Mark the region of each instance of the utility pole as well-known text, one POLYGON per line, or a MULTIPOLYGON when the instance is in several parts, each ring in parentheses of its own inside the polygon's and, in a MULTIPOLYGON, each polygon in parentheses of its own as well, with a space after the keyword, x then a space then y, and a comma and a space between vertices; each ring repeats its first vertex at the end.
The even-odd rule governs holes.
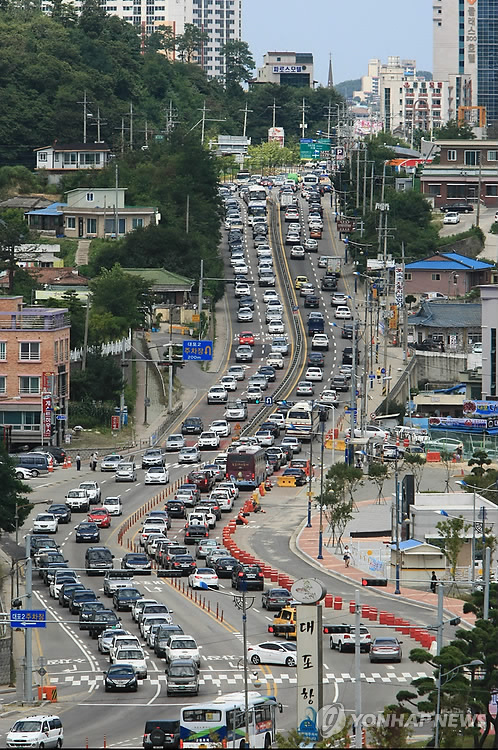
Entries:
POLYGON ((77 103, 83 105, 83 143, 87 143, 87 119, 89 115, 88 110, 88 106, 91 102, 87 99, 87 92, 85 88, 84 92, 83 101, 77 103))
POLYGON ((201 146, 204 142, 205 132, 205 130, 206 112, 209 111, 206 107, 206 101, 204 100, 202 109, 199 111, 202 111, 202 116, 201 137, 201 146))
POLYGON ((367 183, 367 154, 368 150, 366 147, 363 149, 364 153, 364 157, 363 180, 363 194, 362 211, 362 215, 365 216, 366 210, 366 205, 367 183))
POLYGON ((360 204, 359 191, 360 169, 360 165, 359 163, 360 159, 359 146, 358 142, 356 152, 356 209, 358 209, 360 204))
POLYGON ((324 108, 327 113, 327 137, 331 138, 331 125, 332 113, 333 107, 331 103, 331 99, 329 99, 328 107, 324 107, 324 108))
POLYGON ((119 429, 123 429, 123 420, 125 401, 125 385, 124 370, 125 366, 126 346, 126 341, 123 336, 122 343, 121 360, 122 380, 122 384, 120 398, 120 425, 119 429))
POLYGON ((243 112, 244 112, 243 136, 244 137, 246 137, 247 123, 247 117, 248 113, 252 113, 254 111, 248 109, 248 104, 246 101, 245 108, 238 111, 243 112))
POLYGON ((133 117, 135 116, 133 112, 133 104, 134 103, 130 102, 130 109, 129 113, 130 121, 130 128, 129 126, 130 134, 129 140, 130 146, 130 150, 133 150, 133 117))
POLYGON ((408 348, 407 339, 407 310, 405 298, 405 246, 403 241, 402 243, 402 260, 403 290, 402 313, 402 336, 403 362, 407 362, 407 346, 408 348))
POLYGON ((477 198, 476 219, 476 226, 479 227, 480 223, 480 210, 481 198, 482 176, 482 164, 481 151, 479 151, 479 158, 478 181, 478 194, 477 198))
POLYGON ((355 713, 356 717, 355 734, 355 748, 363 748, 362 737, 362 694, 361 671, 361 635, 360 631, 361 619, 360 591, 356 588, 355 593, 355 658, 354 662, 355 682, 355 713))
POLYGON ((119 188, 119 169, 117 161, 115 164, 115 204, 114 211, 115 217, 114 215, 115 231, 115 238, 118 239, 119 235, 119 217, 118 210, 119 188))
MULTIPOLYGON (((28 704, 33 703, 32 674, 32 627, 25 627, 25 653, 24 676, 24 702, 28 704)), ((31 535, 27 534, 25 540, 26 567, 25 570, 25 605, 27 610, 32 610, 32 568, 31 545, 31 535)))
POLYGON ((200 264, 200 268, 199 291, 199 303, 198 307, 199 313, 199 340, 201 339, 202 331, 201 332, 202 324, 202 320, 203 294, 204 267, 204 261, 205 260, 201 259, 200 264))
POLYGON ((276 126, 276 110, 281 108, 282 107, 276 105, 276 99, 274 98, 273 100, 273 104, 267 107, 267 109, 272 109, 272 127, 275 128, 276 126))
POLYGON ((307 129, 307 124, 305 121, 305 115, 306 111, 309 107, 306 105, 306 101, 304 97, 303 97, 302 101, 301 110, 301 122, 300 126, 301 132, 301 138, 304 138, 306 127, 307 129))
POLYGON ((89 323, 90 301, 90 293, 87 294, 85 317, 84 336, 82 358, 82 371, 86 370, 87 357, 88 347, 88 335, 89 323))

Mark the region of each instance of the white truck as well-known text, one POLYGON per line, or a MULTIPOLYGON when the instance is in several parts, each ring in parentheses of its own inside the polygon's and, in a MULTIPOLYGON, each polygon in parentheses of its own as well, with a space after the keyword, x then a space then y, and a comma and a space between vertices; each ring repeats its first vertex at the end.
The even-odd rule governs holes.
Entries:
POLYGON ((280 210, 285 210, 290 207, 294 205, 294 197, 293 193, 285 191, 281 193, 279 201, 280 210))
POLYGON ((90 505, 90 498, 87 490, 78 488, 67 491, 64 503, 73 511, 79 511, 88 512, 90 505))
POLYGON ((341 274, 341 268, 342 260, 341 256, 329 256, 327 263, 327 268, 326 275, 331 276, 339 277, 341 274))

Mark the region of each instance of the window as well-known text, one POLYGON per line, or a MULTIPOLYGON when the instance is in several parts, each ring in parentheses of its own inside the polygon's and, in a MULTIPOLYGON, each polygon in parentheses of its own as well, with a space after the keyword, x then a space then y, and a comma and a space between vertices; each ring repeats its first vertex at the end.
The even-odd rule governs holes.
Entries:
POLYGON ((45 152, 40 152, 38 155, 38 160, 41 162, 46 162, 47 160, 47 153, 45 152))
POLYGON ((440 281, 441 279, 441 275, 438 273, 434 273, 431 275, 432 281, 440 281))
POLYGON ((6 376, 0 376, 0 394, 5 394, 6 392, 6 376))
POLYGON ((96 219, 91 218, 87 218, 86 221, 86 233, 89 234, 96 234, 97 230, 97 224, 96 219))
POLYGON ((407 281, 411 281, 412 279, 412 273, 410 272, 406 272, 405 275, 405 280, 407 281))
POLYGON ((0 361, 4 361, 7 359, 6 354, 6 342, 0 342, 0 361))
POLYGON ((142 228, 143 226, 143 218, 133 218, 132 221, 132 229, 142 228))
POLYGON ((456 161, 457 159, 457 151, 453 149, 447 151, 447 157, 448 161, 456 161))
POLYGON ((494 184, 486 184, 485 188, 486 192, 485 191, 486 196, 498 196, 498 185, 494 184))
POLYGON ((488 151, 487 154, 487 161, 498 161, 498 151, 488 151))
POLYGON ((19 394, 40 394, 40 377, 26 376, 19 376, 19 394))
POLYGON ((477 150, 473 151, 468 150, 464 152, 464 161, 465 165, 470 166, 475 166, 479 164, 480 160, 480 151, 477 150))
POLYGON ((86 194, 86 200, 89 202, 93 202, 94 198, 94 194, 90 192, 86 194))
POLYGON ((54 362, 58 362, 59 358, 59 343, 58 341, 54 341, 54 362))
POLYGON ((64 342, 65 353, 64 357, 65 361, 68 361, 69 357, 69 339, 65 339, 64 342))
POLYGON ((67 217, 66 220, 66 228, 71 229, 75 229, 76 227, 76 218, 74 217, 67 217))
POLYGON ((435 197, 439 197, 441 194, 441 185, 439 184, 429 184, 428 189, 428 195, 435 197))
POLYGON ((34 360, 32 361, 40 360, 40 342, 21 342, 19 345, 19 359, 22 360, 34 360))

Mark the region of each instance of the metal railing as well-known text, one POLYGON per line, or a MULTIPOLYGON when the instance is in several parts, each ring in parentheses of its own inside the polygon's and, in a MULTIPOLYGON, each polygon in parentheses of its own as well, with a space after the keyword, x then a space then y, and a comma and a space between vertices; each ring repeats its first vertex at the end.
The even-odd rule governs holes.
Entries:
POLYGON ((0 330, 56 330, 70 326, 69 316, 62 314, 53 315, 49 314, 41 315, 39 313, 33 314, 26 312, 18 313, 14 311, 0 314, 0 330))

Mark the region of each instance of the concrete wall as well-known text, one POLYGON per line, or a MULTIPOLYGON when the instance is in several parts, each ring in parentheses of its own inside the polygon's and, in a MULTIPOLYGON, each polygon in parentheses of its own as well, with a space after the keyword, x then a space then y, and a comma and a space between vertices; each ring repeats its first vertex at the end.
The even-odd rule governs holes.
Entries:
POLYGON ((8 685, 10 682, 10 647, 11 635, 10 633, 5 637, 0 639, 0 685, 8 685))

